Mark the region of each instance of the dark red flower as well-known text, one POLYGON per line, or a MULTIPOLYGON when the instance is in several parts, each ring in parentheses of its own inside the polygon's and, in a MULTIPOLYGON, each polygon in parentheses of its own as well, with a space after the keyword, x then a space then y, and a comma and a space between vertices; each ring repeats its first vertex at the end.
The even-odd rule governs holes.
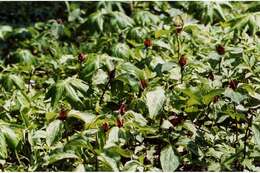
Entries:
POLYGON ((82 121, 77 120, 77 121, 72 122, 72 126, 74 130, 79 131, 83 130, 84 128, 84 122, 82 121))
POLYGON ((103 132, 107 132, 109 129, 109 125, 106 121, 104 124, 103 122, 102 129, 105 131, 103 132))
POLYGON ((186 59, 185 55, 184 56, 183 54, 179 60, 179 65, 183 68, 187 63, 187 57, 186 59))
POLYGON ((120 115, 123 115, 126 111, 126 106, 125 102, 126 101, 122 102, 118 111, 120 115))
POLYGON ((215 103, 219 101, 220 97, 221 96, 214 96, 213 99, 213 103, 215 103))
POLYGON ((152 46, 152 40, 150 39, 146 39, 144 42, 145 47, 149 47, 152 46))
POLYGON ((217 51, 219 55, 224 55, 225 53, 225 49, 223 45, 217 45, 216 47, 216 51, 217 51))
POLYGON ((122 118, 117 118, 117 123, 116 121, 117 127, 121 128, 122 126, 123 128, 124 120, 122 118))
POLYGON ((214 81, 214 75, 212 71, 210 71, 208 75, 208 78, 213 81, 214 81))
POLYGON ((183 122, 183 117, 179 116, 175 113, 173 113, 173 115, 169 117, 169 120, 173 126, 176 126, 183 122))
POLYGON ((82 53, 81 52, 78 56, 78 60, 81 64, 85 59, 85 55, 82 53))
POLYGON ((148 84, 146 80, 145 79, 141 79, 143 80, 140 80, 140 85, 142 90, 145 90, 143 89, 147 88, 148 84))
POLYGON ((232 80, 230 81, 229 82, 229 88, 233 89, 233 90, 237 89, 238 83, 238 81, 236 80, 232 80))
POLYGON ((182 25, 177 25, 175 26, 176 30, 176 34, 177 32, 178 34, 182 31, 183 27, 182 25))
POLYGON ((59 19, 56 19, 57 23, 59 24, 63 24, 63 20, 61 18, 57 18, 59 19))
POLYGON ((114 79, 115 78, 115 74, 116 70, 115 69, 109 72, 109 77, 110 81, 114 79))
POLYGON ((67 119, 68 111, 64 109, 61 109, 61 111, 59 113, 58 119, 63 121, 67 119))

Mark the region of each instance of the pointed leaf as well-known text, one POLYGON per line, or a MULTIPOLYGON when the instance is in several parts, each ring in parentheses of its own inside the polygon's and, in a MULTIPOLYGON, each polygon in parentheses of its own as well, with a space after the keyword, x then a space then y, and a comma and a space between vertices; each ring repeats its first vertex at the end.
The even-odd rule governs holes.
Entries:
POLYGON ((56 142, 60 137, 61 135, 62 125, 62 121, 58 120, 55 120, 49 124, 46 130, 46 136, 47 134, 46 141, 47 145, 50 146, 56 142))
POLYGON ((165 95, 165 90, 164 92, 163 88, 159 87, 156 90, 149 92, 146 94, 146 104, 148 108, 149 112, 149 114, 150 118, 154 118, 159 112, 163 106, 164 102, 166 98, 165 95))
POLYGON ((4 135, 6 139, 6 141, 8 145, 10 148, 11 149, 14 151, 16 148, 19 142, 19 140, 15 132, 10 128, 6 126, 2 126, 1 129, 1 131, 4 135))
POLYGON ((167 172, 171 172, 175 171, 178 167, 180 163, 179 160, 179 158, 175 155, 174 151, 170 145, 166 147, 161 151, 160 157, 160 161, 162 168, 163 171, 167 172))
POLYGON ((5 137, 3 133, 0 133, 0 159, 6 159, 7 157, 7 147, 5 137))
POLYGON ((78 156, 72 153, 56 153, 58 154, 54 154, 49 157, 47 161, 47 165, 52 164, 58 161, 65 159, 78 159, 78 156))

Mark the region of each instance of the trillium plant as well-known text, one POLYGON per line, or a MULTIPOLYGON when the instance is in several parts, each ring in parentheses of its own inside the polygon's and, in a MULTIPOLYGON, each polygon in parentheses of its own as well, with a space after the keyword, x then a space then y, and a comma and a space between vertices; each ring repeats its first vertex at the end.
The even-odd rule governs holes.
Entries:
POLYGON ((5 171, 131 171, 141 172, 150 171, 154 172, 191 171, 260 171, 260 2, 255 2, 199 1, 189 2, 174 1, 168 2, 143 2, 139 1, 113 2, 102 1, 98 2, 89 2, 0 2, 0 149, 0 170, 5 171))

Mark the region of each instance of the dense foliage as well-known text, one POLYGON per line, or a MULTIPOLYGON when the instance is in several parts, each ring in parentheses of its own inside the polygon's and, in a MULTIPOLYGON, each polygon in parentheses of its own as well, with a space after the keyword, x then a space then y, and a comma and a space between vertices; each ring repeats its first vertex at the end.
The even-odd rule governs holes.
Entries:
POLYGON ((28 2, 1 2, 0 29, 0 165, 1 171, 174 171, 260 171, 260 2, 79 2, 50 2, 46 3, 28 2))

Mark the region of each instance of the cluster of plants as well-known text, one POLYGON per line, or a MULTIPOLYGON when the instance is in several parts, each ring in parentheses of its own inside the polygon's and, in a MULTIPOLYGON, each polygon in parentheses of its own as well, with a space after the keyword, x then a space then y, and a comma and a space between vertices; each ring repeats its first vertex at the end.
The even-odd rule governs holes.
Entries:
POLYGON ((0 33, 0 170, 5 171, 260 171, 260 6, 259 2, 128 2, 63 2, 37 5, 38 2, 5 2, 5 9, 1 12, 0 33), (26 20, 14 21, 13 13, 8 13, 12 9, 26 20))

